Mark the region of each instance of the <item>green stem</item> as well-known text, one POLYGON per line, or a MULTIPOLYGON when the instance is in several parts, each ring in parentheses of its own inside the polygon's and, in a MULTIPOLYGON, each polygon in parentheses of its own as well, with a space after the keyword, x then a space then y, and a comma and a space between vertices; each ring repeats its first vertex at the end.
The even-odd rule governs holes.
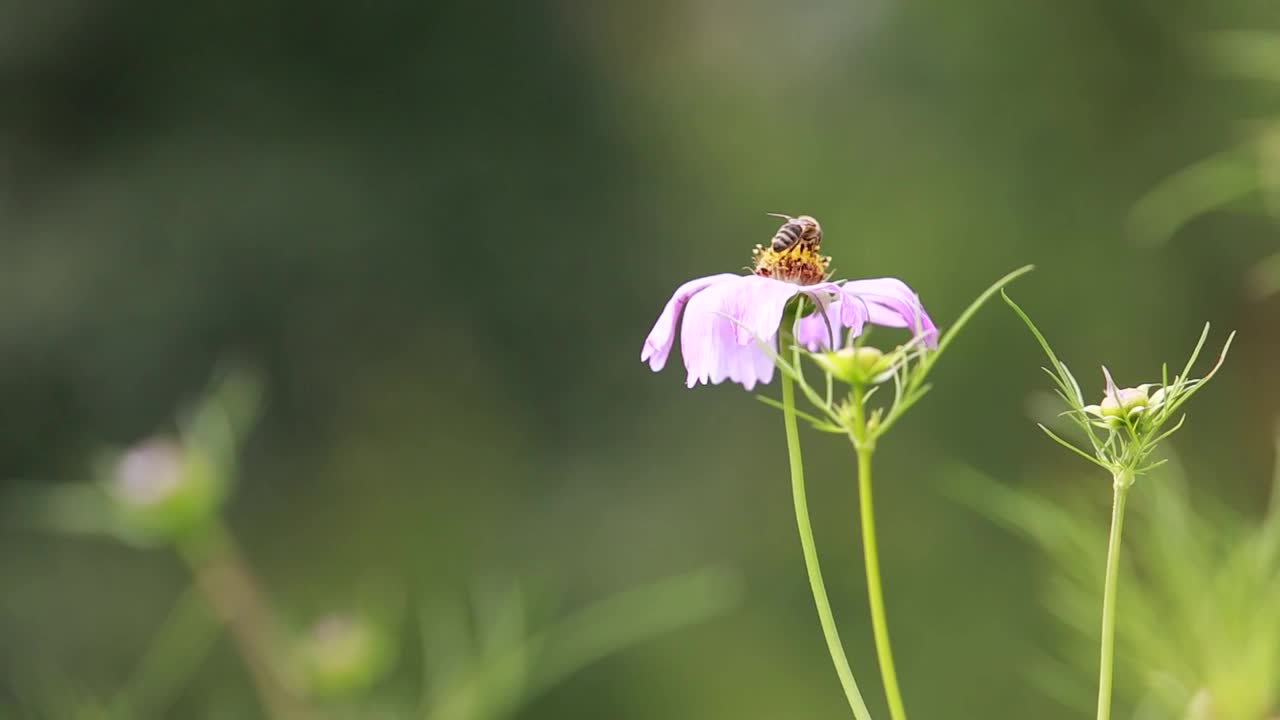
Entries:
POLYGON ((311 715, 301 699, 294 694, 283 677, 278 673, 275 660, 276 625, 274 616, 259 588, 256 579, 241 556, 228 530, 215 520, 198 533, 183 539, 177 545, 178 554, 185 560, 195 577, 197 587, 229 633, 246 666, 267 716, 275 720, 303 720, 311 715))
POLYGON ((854 434, 852 438, 857 459, 861 526, 868 594, 875 644, 885 692, 892 720, 905 720, 906 715, 890 646, 878 555, 874 515, 871 462, 874 449, 874 440, 869 437, 863 408, 864 390, 861 385, 855 385, 853 391, 854 434))
POLYGON ((820 568, 807 505, 803 468, 795 410, 795 393, 792 379, 784 374, 782 378, 782 399, 796 517, 803 552, 812 592, 823 631, 832 660, 852 711, 857 720, 871 720, 871 716, 857 686, 838 632, 820 568))
POLYGON ((1119 558, 1125 506, 1128 490, 1133 478, 1121 473, 1116 475, 1114 486, 1114 499, 1108 550, 1103 602, 1099 686, 1097 720, 1109 720, 1110 716, 1113 674, 1117 584, 1119 571, 1119 558))

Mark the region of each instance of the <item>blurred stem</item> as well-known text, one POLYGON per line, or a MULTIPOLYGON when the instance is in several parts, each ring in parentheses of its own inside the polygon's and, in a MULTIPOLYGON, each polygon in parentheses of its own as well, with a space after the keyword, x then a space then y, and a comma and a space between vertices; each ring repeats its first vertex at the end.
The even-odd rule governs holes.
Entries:
MULTIPOLYGON (((797 524, 813 597, 831 657, 850 706, 857 720, 871 720, 871 716, 855 681, 837 629, 821 572, 808 510, 802 461, 795 408, 795 392, 792 379, 784 373, 781 380, 784 419, 797 524)), ((790 342, 789 336, 784 332, 779 339, 784 345, 790 342)))
POLYGON ((1114 656, 1114 641, 1116 614, 1116 601, 1121 538, 1127 493, 1133 481, 1132 475, 1123 470, 1117 473, 1114 480, 1114 496, 1104 589, 1102 620, 1099 687, 1097 720, 1110 720, 1114 656))
POLYGON ((217 620, 213 617, 207 602, 193 585, 183 592, 148 648, 134 673, 132 683, 114 700, 115 714, 122 717, 157 717, 167 713, 170 705, 206 657, 218 634, 217 620))
POLYGON ((267 715, 276 720, 301 720, 310 716, 300 699, 290 691, 277 672, 273 659, 276 627, 274 618, 251 572, 241 556, 230 533, 216 519, 200 532, 180 541, 176 548, 195 576, 197 587, 230 634, 243 660, 267 715))
POLYGON ((868 595, 877 655, 891 718, 895 720, 905 720, 906 716, 890 646, 878 555, 874 516, 871 461, 874 450, 874 442, 867 430, 864 404, 865 387, 854 383, 852 403, 854 429, 851 437, 857 458, 860 510, 863 546, 868 595))

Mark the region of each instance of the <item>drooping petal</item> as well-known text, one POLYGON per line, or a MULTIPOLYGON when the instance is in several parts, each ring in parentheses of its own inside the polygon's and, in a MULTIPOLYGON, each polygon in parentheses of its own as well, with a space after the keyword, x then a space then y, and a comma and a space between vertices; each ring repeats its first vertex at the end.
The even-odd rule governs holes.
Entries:
POLYGON ((894 278, 873 279, 850 281, 843 284, 841 289, 846 298, 855 302, 860 301, 865 307, 869 322, 882 326, 909 328, 930 347, 936 346, 938 331, 916 294, 901 280, 894 278))
POLYGON ((851 336, 856 337, 862 334, 865 324, 871 320, 867 305, 860 302, 849 302, 839 301, 841 308, 840 322, 849 328, 851 336))
POLYGON ((721 310, 733 320, 737 344, 744 345, 753 343, 758 339, 767 339, 777 332, 787 303, 799 292, 800 286, 775 279, 753 275, 743 277, 733 284, 731 292, 726 293, 725 304, 721 310))
POLYGON ((825 311, 816 311, 798 320, 796 328, 797 343, 811 351, 836 348, 843 344, 845 327, 849 330, 848 337, 852 338, 861 335, 867 320, 866 306, 860 302, 847 302, 839 299, 832 301, 823 292, 809 294, 821 308, 825 302, 825 311))
POLYGON ((749 277, 733 276, 727 280, 713 284, 694 296, 687 305, 681 329, 681 350, 687 372, 686 385, 692 387, 701 383, 717 384, 729 379, 751 389, 759 382, 767 382, 772 378, 773 366, 771 358, 760 346, 756 338, 776 348, 777 326, 759 325, 760 336, 747 333, 747 343, 739 343, 739 333, 744 325, 758 319, 743 316, 744 305, 752 296, 752 290, 761 286, 750 281, 749 277))
POLYGON ((810 314, 799 319, 796 324, 795 337, 797 344, 813 352, 823 349, 830 349, 840 346, 843 326, 841 322, 842 307, 840 301, 829 301, 824 308, 820 307, 810 314))
POLYGON ((699 278, 686 282, 678 288, 666 305, 646 340, 642 349, 641 358, 642 362, 647 361, 654 372, 659 371, 664 367, 674 342, 677 324, 681 311, 692 297, 713 284, 732 278, 741 277, 730 273, 723 273, 715 275, 699 278))
POLYGON ((811 351, 824 347, 835 347, 841 345, 844 327, 853 328, 853 336, 860 334, 866 313, 859 305, 841 303, 841 292, 839 283, 827 281, 799 287, 798 291, 806 296, 817 307, 804 317, 798 319, 794 330, 797 343, 811 351))
POLYGON ((737 347, 734 324, 726 318, 723 310, 726 295, 732 292, 732 286, 741 280, 741 276, 733 276, 710 286, 693 297, 686 308, 681 328, 681 351, 687 372, 686 384, 690 387, 700 383, 720 383, 729 375, 727 349, 737 347))
MULTIPOLYGON (((771 379, 774 367, 772 359, 754 338, 748 345, 740 345, 735 342, 720 344, 716 349, 721 365, 721 371, 718 376, 712 375, 712 382, 718 382, 727 379, 742 385, 747 391, 753 389, 758 382, 766 383, 771 379)), ((776 335, 762 340, 776 353, 776 335)))
POLYGON ((689 388, 701 382, 706 382, 711 373, 711 369, 718 360, 713 351, 717 344, 712 336, 719 328, 715 322, 717 318, 715 309, 720 304, 715 284, 691 298, 685 310, 680 330, 680 345, 687 376, 686 384, 689 388))
MULTIPOLYGON (((757 346, 753 345, 749 347, 753 361, 753 367, 756 381, 762 384, 768 384, 772 379, 775 369, 775 365, 772 357, 757 346)), ((776 353, 777 351, 777 337, 776 335, 767 342, 776 353)), ((748 390, 752 389, 753 385, 749 386, 744 383, 744 387, 748 390)))

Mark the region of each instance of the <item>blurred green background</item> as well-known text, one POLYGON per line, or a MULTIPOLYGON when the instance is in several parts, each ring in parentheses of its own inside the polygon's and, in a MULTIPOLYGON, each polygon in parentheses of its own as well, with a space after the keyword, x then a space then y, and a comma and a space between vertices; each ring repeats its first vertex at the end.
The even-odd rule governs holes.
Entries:
MULTIPOLYGON (((1196 401, 1176 447, 1194 487, 1249 515, 1265 504, 1279 386, 1277 300, 1250 297, 1242 279, 1276 247, 1274 222, 1250 205, 1194 218, 1161 247, 1137 244, 1128 229, 1134 203, 1179 169, 1240 142, 1277 107, 1276 86, 1222 76, 1201 50, 1208 31, 1280 28, 1273 3, 1132 0, 1071 3, 661 0, 650 3, 59 1, 0 3, 0 482, 0 716, 45 717, 44 692, 107 694, 126 680, 189 577, 172 554, 44 533, 19 510, 25 492, 91 478, 93 453, 161 431, 229 356, 255 364, 265 379, 264 413, 248 440, 227 521, 281 613, 300 625, 395 586, 412 603, 462 598, 484 578, 518 578, 565 610, 665 577, 710 566, 736 569, 744 591, 733 610, 606 658, 531 701, 521 718, 836 718, 848 714, 819 632, 794 530, 780 417, 735 386, 685 390, 678 356, 657 376, 637 360, 642 341, 673 288, 690 277, 740 269, 777 226, 766 211, 818 216, 838 277, 902 276, 943 327, 995 277, 1028 262, 1040 269, 1012 289, 1071 366, 1101 394, 1100 362, 1125 386, 1158 378, 1159 362, 1185 359, 1204 321, 1241 335, 1221 379, 1196 401)), ((908 706, 916 718, 1077 718, 1029 679, 1027 669, 1052 653, 1061 631, 1045 606, 1045 557, 945 491, 955 465, 1048 493, 1107 496, 1107 481, 1042 438, 1028 417, 1035 392, 1047 388, 1037 346, 999 302, 980 314, 936 372, 936 388, 878 452, 878 505, 891 627, 908 706)), ((806 436, 817 537, 847 648, 874 712, 882 708, 861 575, 851 452, 838 438, 806 436)), ((232 648, 220 639, 171 707, 171 717, 255 717, 253 691, 232 648)), ((416 621, 404 621, 397 670, 379 688, 392 695, 417 674, 416 621)))

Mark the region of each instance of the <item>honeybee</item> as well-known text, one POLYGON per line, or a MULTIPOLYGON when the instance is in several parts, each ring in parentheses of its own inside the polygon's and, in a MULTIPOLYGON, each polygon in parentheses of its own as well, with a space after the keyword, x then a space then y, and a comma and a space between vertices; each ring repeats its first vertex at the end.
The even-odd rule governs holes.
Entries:
POLYGON ((786 221, 775 234, 771 241, 771 249, 777 252, 782 252, 797 246, 804 250, 818 251, 822 240, 821 226, 815 218, 805 215, 794 217, 785 214, 769 213, 770 216, 781 218, 786 221))
POLYGON ((768 248, 758 244, 752 252, 755 267, 749 268, 756 275, 804 285, 811 285, 825 280, 831 258, 819 255, 822 238, 821 226, 815 218, 805 215, 799 217, 770 213, 769 215, 787 220, 774 235, 768 248))

